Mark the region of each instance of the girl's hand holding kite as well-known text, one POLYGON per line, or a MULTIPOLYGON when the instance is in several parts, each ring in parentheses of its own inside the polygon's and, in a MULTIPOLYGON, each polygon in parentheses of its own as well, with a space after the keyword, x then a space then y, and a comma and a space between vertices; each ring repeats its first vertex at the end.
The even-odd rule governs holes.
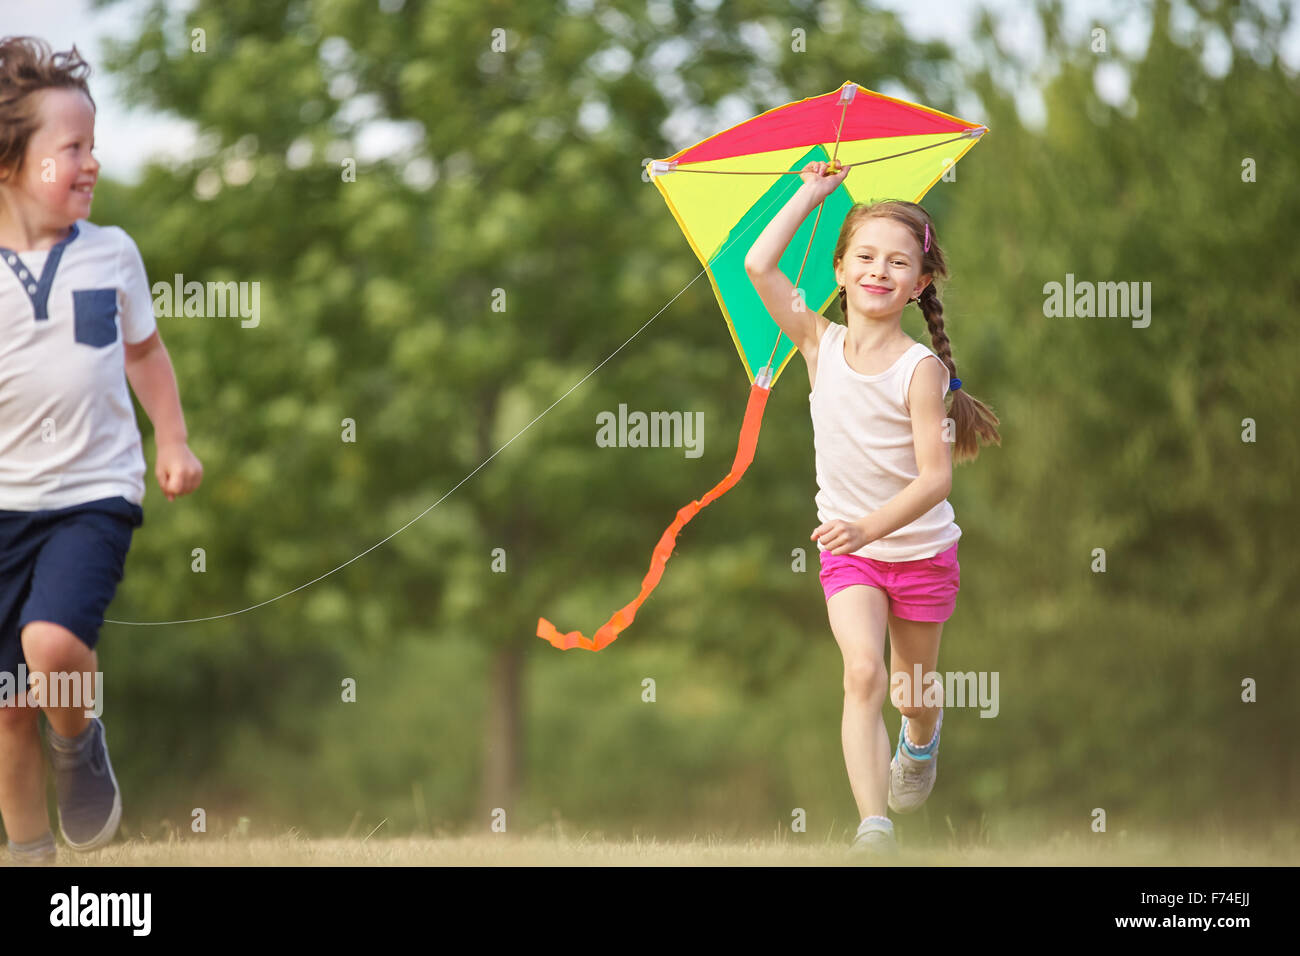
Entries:
POLYGON ((836 190, 846 177, 851 167, 845 166, 841 167, 838 173, 830 174, 831 167, 829 163, 824 161, 814 161, 808 163, 799 174, 805 184, 812 187, 812 201, 819 203, 836 190))

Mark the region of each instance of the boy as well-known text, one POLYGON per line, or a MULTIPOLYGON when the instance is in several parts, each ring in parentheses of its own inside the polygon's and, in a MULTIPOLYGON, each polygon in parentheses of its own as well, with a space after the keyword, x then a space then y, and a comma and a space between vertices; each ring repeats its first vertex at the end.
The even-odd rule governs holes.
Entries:
POLYGON ((86 80, 90 68, 75 50, 56 54, 39 39, 11 37, 0 40, 0 680, 17 691, 0 702, 0 808, 12 860, 49 863, 57 856, 45 802, 45 779, 37 716, 45 710, 62 834, 71 848, 87 852, 111 841, 121 820, 121 797, 109 760, 103 722, 95 715, 102 701, 88 701, 86 681, 98 672, 97 634, 120 579, 133 530, 142 523, 145 461, 126 380, 154 424, 157 447, 156 478, 169 501, 198 488, 203 467, 190 450, 172 365, 157 331, 145 269, 133 240, 117 227, 101 228, 87 221, 99 168, 93 152, 95 109, 86 80), (80 702, 56 699, 59 674, 83 683, 80 702), (32 675, 32 694, 27 696, 25 675, 32 675))

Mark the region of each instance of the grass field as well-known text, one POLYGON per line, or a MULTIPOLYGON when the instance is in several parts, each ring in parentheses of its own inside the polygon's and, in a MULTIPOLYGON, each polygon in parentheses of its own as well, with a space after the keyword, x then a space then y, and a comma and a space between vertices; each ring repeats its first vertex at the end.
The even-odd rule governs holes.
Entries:
POLYGON ((61 845, 59 865, 86 866, 503 866, 840 866, 844 865, 1049 866, 1293 866, 1300 862, 1300 852, 1292 839, 1250 845, 1221 838, 1194 842, 1174 837, 1142 840, 1114 835, 1062 836, 1035 846, 902 847, 895 864, 866 860, 849 853, 846 845, 787 837, 775 841, 724 842, 704 835, 689 841, 636 840, 614 841, 590 834, 574 837, 496 835, 465 837, 307 839, 292 833, 273 838, 228 836, 172 838, 165 841, 123 840, 90 854, 76 854, 61 845))

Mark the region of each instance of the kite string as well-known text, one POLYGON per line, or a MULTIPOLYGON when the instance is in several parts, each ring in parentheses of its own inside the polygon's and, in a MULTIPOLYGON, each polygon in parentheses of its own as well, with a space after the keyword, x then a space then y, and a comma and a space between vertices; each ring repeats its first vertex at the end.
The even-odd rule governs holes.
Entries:
MULTIPOLYGON (((387 536, 341 564, 290 590, 242 609, 198 618, 155 621, 130 621, 105 619, 105 623, 129 626, 165 626, 214 621, 243 614, 264 607, 307 588, 340 571, 379 548, 426 516, 485 467, 510 445, 601 369, 662 314, 696 282, 707 274, 707 266, 687 283, 653 315, 590 371, 478 465, 432 504, 387 536)), ((776 202, 775 198, 770 200, 757 219, 730 239, 720 252, 725 251, 747 234, 776 202)))

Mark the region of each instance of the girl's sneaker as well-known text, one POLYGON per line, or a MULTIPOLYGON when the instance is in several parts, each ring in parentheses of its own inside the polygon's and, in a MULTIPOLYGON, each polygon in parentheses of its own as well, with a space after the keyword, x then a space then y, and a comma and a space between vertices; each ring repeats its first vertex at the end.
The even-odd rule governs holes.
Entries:
POLYGON ((110 763, 103 724, 99 718, 93 718, 83 735, 73 740, 60 737, 51 729, 48 736, 55 779, 61 831, 66 842, 73 850, 88 851, 101 847, 110 841, 118 829, 122 810, 120 792, 110 763))
POLYGON ((894 857, 899 853, 893 830, 892 822, 885 818, 867 817, 859 826, 851 851, 875 857, 894 857))
POLYGON ((903 716, 898 745, 890 767, 888 807, 895 812, 902 813, 915 811, 925 802, 933 788, 937 774, 938 736, 943 720, 942 708, 936 725, 933 749, 928 755, 917 757, 910 752, 906 743, 907 718, 903 716))

